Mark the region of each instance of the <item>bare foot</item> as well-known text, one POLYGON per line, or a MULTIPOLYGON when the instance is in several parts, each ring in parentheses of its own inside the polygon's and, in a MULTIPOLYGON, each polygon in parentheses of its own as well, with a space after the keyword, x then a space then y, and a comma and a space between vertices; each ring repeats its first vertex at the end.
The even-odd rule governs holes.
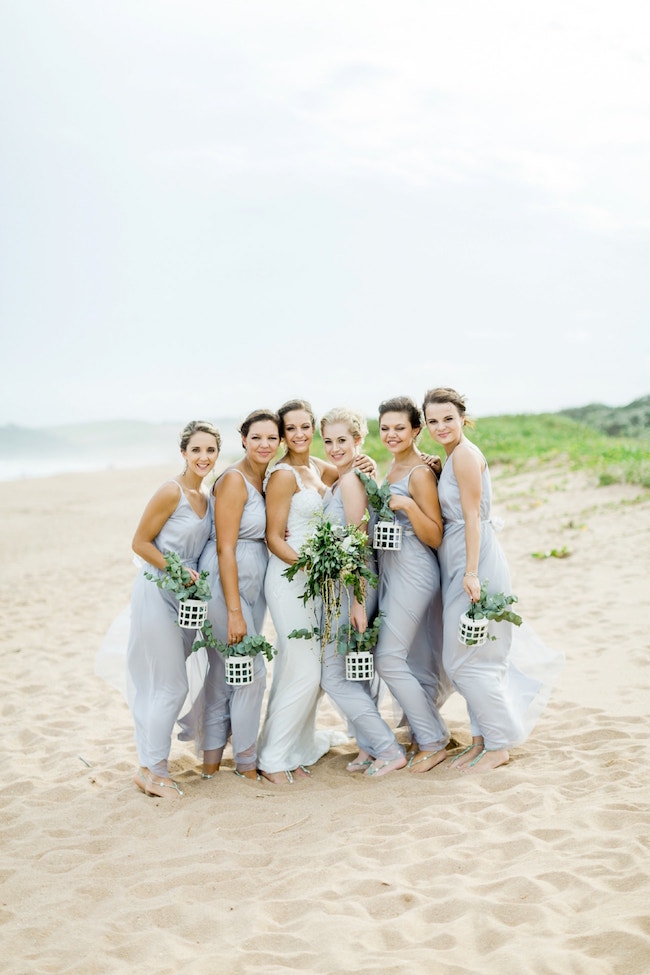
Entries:
POLYGON ((360 751, 356 758, 347 764, 346 769, 349 773, 364 772, 372 763, 372 758, 365 751, 361 750, 360 751))
POLYGON ((480 774, 492 770, 508 763, 509 759, 509 752, 505 749, 489 750, 483 749, 474 760, 460 769, 460 772, 465 775, 480 774))
POLYGON ((259 779, 259 774, 256 769, 247 770, 243 770, 235 769, 235 774, 239 777, 244 777, 248 779, 257 780, 259 779))
POLYGON ((406 748, 406 754, 407 760, 409 760, 417 755, 420 750, 417 743, 414 739, 406 748))
POLYGON ((220 763, 211 763, 209 764, 204 762, 202 770, 202 779, 210 779, 219 771, 220 767, 220 763))
POLYGON ((446 749, 443 748, 433 752, 425 752, 419 751, 409 759, 408 768, 410 772, 419 773, 430 771, 436 766, 444 762, 447 757, 446 749))
POLYGON ((307 767, 301 765, 290 771, 294 778, 311 778, 311 773, 307 767))
POLYGON ((166 799, 178 799, 184 795, 177 783, 168 777, 154 776, 148 768, 140 767, 134 778, 135 783, 147 796, 154 796, 166 799))
POLYGON ((379 777, 387 774, 394 770, 402 768, 408 763, 405 755, 401 754, 394 759, 388 760, 378 758, 368 767, 364 774, 365 777, 379 777))
POLYGON ((447 766, 448 769, 458 771, 462 769, 478 757, 483 750, 485 746, 482 738, 474 738, 471 744, 462 750, 450 760, 447 766))
POLYGON ((260 769, 260 773, 263 778, 274 784, 282 785, 293 784, 294 778, 291 771, 270 772, 266 772, 260 769))

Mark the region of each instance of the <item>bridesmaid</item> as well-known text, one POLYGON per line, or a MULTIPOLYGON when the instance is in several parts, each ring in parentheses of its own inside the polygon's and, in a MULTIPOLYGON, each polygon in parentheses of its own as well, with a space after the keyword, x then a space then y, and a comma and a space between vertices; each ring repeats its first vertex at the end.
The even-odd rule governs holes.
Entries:
POLYGON ((177 623, 178 600, 172 593, 161 589, 145 577, 145 570, 161 577, 165 569, 164 553, 170 551, 178 554, 194 581, 198 576, 198 560, 210 533, 211 509, 202 487, 203 480, 212 470, 217 459, 221 443, 219 432, 212 424, 202 421, 191 421, 182 431, 180 442, 181 454, 185 461, 185 469, 179 476, 163 484, 147 505, 135 533, 132 545, 134 552, 147 563, 134 582, 131 605, 131 622, 127 652, 127 670, 132 692, 130 701, 135 727, 135 738, 140 767, 133 781, 145 794, 176 799, 183 795, 179 787, 169 776, 168 763, 173 728, 188 692, 188 684, 185 660, 195 636, 194 631, 180 629, 177 623))
POLYGON ((436 477, 415 447, 422 424, 420 411, 408 397, 399 397, 383 402, 379 408, 380 438, 393 457, 386 479, 391 488, 390 506, 402 528, 402 547, 398 550, 379 550, 379 610, 384 616, 375 655, 375 668, 401 707, 416 743, 407 766, 413 772, 426 772, 445 760, 449 734, 438 710, 444 689, 441 673, 441 609, 438 564, 434 550, 442 540, 442 517, 438 500, 436 477))
MULTIPOLYGON (((368 682, 348 681, 345 676, 345 656, 337 653, 335 637, 323 650, 321 686, 351 723, 359 748, 359 754, 347 767, 348 772, 363 772, 368 776, 382 776, 407 764, 404 750, 387 724, 381 717, 369 691, 368 682)), ((360 479, 354 472, 355 461, 367 430, 365 420, 358 414, 344 408, 330 410, 322 419, 320 428, 326 454, 337 469, 338 479, 326 492, 324 501, 325 513, 333 523, 344 525, 349 524, 365 527, 364 517, 368 506, 366 492, 360 479)), ((364 605, 359 604, 352 593, 341 599, 341 615, 337 624, 337 628, 347 627, 350 623, 362 634, 378 608, 376 589, 368 586, 364 605)), ((374 553, 371 548, 371 569, 377 569, 374 553)))
POLYGON ((442 578, 444 615, 444 666, 455 687, 467 701, 473 743, 451 761, 450 765, 465 773, 485 772, 509 762, 509 748, 522 742, 528 736, 549 696, 551 686, 562 663, 562 655, 546 649, 525 624, 516 630, 510 622, 490 623, 490 634, 494 639, 479 647, 466 647, 457 640, 458 621, 470 602, 480 599, 481 579, 489 581, 491 591, 509 594, 511 590, 508 566, 491 521, 491 482, 487 462, 477 447, 466 438, 464 430, 472 422, 466 417, 465 398, 451 388, 436 388, 425 393, 423 408, 429 432, 443 447, 447 458, 440 477, 439 492, 444 522, 444 538, 438 551, 442 578))
MULTIPOLYGON (((222 473, 213 486, 214 516, 210 536, 199 559, 199 569, 209 571, 212 594, 208 612, 215 638, 230 645, 237 644, 247 635, 261 634, 265 614, 264 581, 268 558, 265 540, 266 515, 262 484, 269 463, 275 456, 279 446, 279 417, 271 411, 257 409, 247 416, 240 428, 245 457, 222 473)), ((182 740, 196 739, 198 749, 203 751, 203 778, 212 778, 218 771, 226 742, 231 734, 236 775, 257 779, 257 755, 256 742, 266 681, 266 669, 263 654, 254 657, 254 679, 252 684, 232 687, 226 683, 224 657, 215 649, 206 648, 209 666, 201 695, 189 713, 181 720, 182 740)))

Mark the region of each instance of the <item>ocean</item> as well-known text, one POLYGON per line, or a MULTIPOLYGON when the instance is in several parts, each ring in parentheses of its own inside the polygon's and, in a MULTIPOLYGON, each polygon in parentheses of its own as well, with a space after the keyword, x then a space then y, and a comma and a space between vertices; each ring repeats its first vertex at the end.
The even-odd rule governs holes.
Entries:
MULTIPOLYGON (((13 425, 0 427, 0 482, 53 476, 58 474, 169 465, 181 462, 178 445, 178 440, 183 424, 152 424, 135 421, 108 421, 88 424, 78 424, 48 428, 25 428, 13 425)), ((236 420, 228 418, 215 422, 222 436, 221 458, 230 460, 242 456, 241 443, 236 420)))

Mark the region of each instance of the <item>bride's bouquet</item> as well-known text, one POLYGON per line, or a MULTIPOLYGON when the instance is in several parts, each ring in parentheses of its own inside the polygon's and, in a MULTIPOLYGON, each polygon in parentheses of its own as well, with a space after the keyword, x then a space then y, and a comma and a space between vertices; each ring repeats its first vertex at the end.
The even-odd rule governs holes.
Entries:
POLYGON ((329 643, 334 623, 341 616, 341 600, 344 594, 348 598, 351 589, 359 603, 364 603, 366 587, 369 583, 374 589, 378 583, 377 577, 367 566, 369 546, 366 533, 357 526, 332 524, 325 516, 320 516, 313 533, 300 548, 297 561, 282 573, 291 581, 299 571, 305 571, 306 581, 303 594, 299 596, 305 604, 311 599, 321 598, 323 607, 323 630, 320 635, 323 647, 329 643))

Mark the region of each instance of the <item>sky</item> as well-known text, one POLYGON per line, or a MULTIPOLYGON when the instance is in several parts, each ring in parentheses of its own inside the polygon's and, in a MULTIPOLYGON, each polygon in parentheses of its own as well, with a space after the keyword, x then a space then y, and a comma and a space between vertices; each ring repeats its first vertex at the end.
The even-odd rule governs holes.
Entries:
POLYGON ((472 414, 544 412, 598 401, 617 406, 650 392, 650 9, 645 0, 544 0, 457 0, 328 0, 327 4, 271 0, 0 0, 0 326, 2 333, 0 424, 39 426, 110 419, 181 422, 194 417, 239 417, 297 396, 311 399, 317 414, 344 403, 373 416, 381 399, 406 393, 420 402, 427 387, 450 384, 466 395, 472 414))

